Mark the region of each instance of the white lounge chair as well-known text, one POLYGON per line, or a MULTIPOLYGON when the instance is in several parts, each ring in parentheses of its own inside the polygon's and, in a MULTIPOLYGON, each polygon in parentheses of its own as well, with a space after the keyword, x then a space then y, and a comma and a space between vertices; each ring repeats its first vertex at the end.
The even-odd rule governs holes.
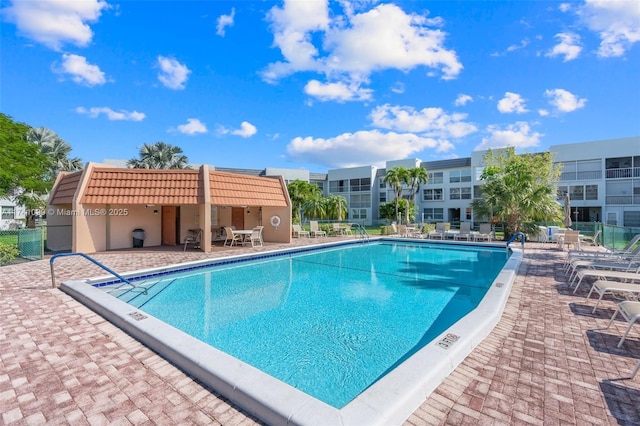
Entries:
POLYGON ((596 259, 575 259, 571 261, 565 271, 565 273, 570 273, 569 282, 573 281, 577 272, 580 268, 600 269, 609 270, 631 271, 640 267, 640 253, 637 253, 632 256, 628 257, 596 259))
MULTIPOLYGON (((617 346, 619 348, 621 347, 633 325, 636 321, 640 320, 640 302, 636 301, 623 301, 618 304, 617 308, 607 326, 605 329, 609 328, 618 314, 622 315, 628 323, 627 327, 617 346)), ((637 367, 633 374, 634 376, 637 371, 637 367)))
POLYGON ((427 234, 428 238, 437 239, 444 239, 444 235, 446 231, 446 226, 444 222, 437 222, 435 230, 431 231, 427 234))
POLYGON ((312 237, 325 237, 327 236, 326 232, 319 229, 319 226, 317 221, 310 221, 310 229, 311 229, 310 233, 312 237))
MULTIPOLYGON (((592 313, 595 313, 603 297, 607 294, 621 295, 622 297, 629 298, 638 298, 640 295, 640 283, 626 283, 614 281, 598 280, 593 283, 591 290, 587 296, 588 300, 594 291, 599 295, 599 297, 593 309, 592 313)), ((640 282, 640 275, 638 279, 640 282)))
POLYGON ((586 251, 570 250, 565 258, 564 265, 566 269, 568 262, 569 264, 573 258, 600 258, 619 257, 631 254, 632 253, 636 253, 636 250, 640 249, 640 245, 634 249, 635 244, 640 240, 640 234, 636 234, 621 250, 603 251, 598 250, 590 251, 586 251))
POLYGON ((454 236, 454 240, 461 240, 463 239, 469 241, 471 238, 471 223, 469 222, 461 222, 460 225, 459 232, 454 236))
POLYGON ((297 238, 306 237, 310 237, 310 232, 302 229, 301 225, 297 224, 293 224, 292 226, 293 232, 294 237, 299 237, 297 238))
POLYGON ((480 225, 478 233, 474 234, 474 240, 477 241, 481 241, 486 240, 491 243, 492 237, 492 225, 489 223, 484 223, 480 225))
POLYGON ((625 282, 637 280, 640 275, 640 267, 634 271, 605 270, 599 269, 580 269, 575 275, 578 280, 575 286, 573 293, 574 295, 585 277, 590 277, 603 280, 619 280, 625 282))

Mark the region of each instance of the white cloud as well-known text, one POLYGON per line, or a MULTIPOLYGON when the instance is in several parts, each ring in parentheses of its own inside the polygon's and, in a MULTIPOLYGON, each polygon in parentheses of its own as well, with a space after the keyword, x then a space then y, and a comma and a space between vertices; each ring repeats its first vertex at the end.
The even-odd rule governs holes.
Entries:
POLYGON ((422 137, 409 133, 383 133, 377 130, 352 133, 345 133, 332 138, 297 137, 291 141, 287 147, 287 152, 291 158, 300 161, 322 164, 331 167, 351 167, 370 164, 379 164, 391 158, 407 158, 424 149, 432 149, 438 152, 445 152, 453 148, 451 142, 422 137))
POLYGON ((177 128, 179 132, 185 134, 189 135, 193 135, 203 133, 207 133, 208 131, 206 125, 199 120, 195 118, 188 118, 186 124, 179 125, 177 128))
POLYGON ((498 110, 502 113, 524 113, 528 111, 525 105, 525 101, 519 94, 510 92, 505 92, 505 96, 499 101, 497 105, 498 110))
POLYGON ((92 41, 93 33, 87 22, 96 22, 101 15, 103 9, 108 9, 109 5, 105 2, 100 0, 87 0, 79 1, 73 0, 35 1, 13 0, 11 6, 3 10, 11 21, 15 22, 19 33, 30 39, 41 43, 54 50, 60 50, 66 42, 81 47, 87 46, 92 41))
POLYGON ((555 38, 559 39, 560 43, 553 47, 550 51, 545 54, 545 56, 552 57, 563 55, 564 57, 564 62, 566 62, 577 58, 582 50, 580 43, 580 39, 579 35, 571 33, 560 33, 555 35, 555 38))
POLYGON ((465 94, 459 94, 457 98, 455 99, 454 104, 456 106, 463 106, 467 104, 468 102, 472 102, 473 98, 469 95, 465 94))
POLYGON ((217 126, 217 135, 225 135, 230 134, 243 137, 244 138, 249 138, 257 133, 257 129, 254 125, 244 120, 241 124, 239 129, 233 130, 227 128, 223 126, 217 126))
POLYGON ((92 86, 105 84, 106 80, 104 72, 102 72, 98 66, 90 64, 87 62, 85 57, 73 54, 62 54, 62 64, 58 66, 54 64, 53 68, 54 72, 61 74, 68 74, 75 83, 92 86))
POLYGON ((101 114, 106 115, 109 120, 114 121, 142 121, 146 116, 146 114, 135 111, 130 112, 125 110, 115 111, 108 107, 92 107, 88 109, 81 107, 77 107, 76 112, 80 114, 87 115, 92 118, 97 118, 101 114))
POLYGON ((232 8, 230 15, 220 15, 217 21, 216 32, 217 35, 223 37, 225 36, 225 31, 226 27, 234 25, 235 9, 236 8, 232 8))
MULTIPOLYGON (((371 73, 387 69, 409 70, 421 66, 440 71, 444 79, 454 78, 463 70, 455 52, 444 47, 445 33, 432 27, 441 25, 441 20, 419 15, 408 15, 395 4, 383 4, 358 14, 345 2, 341 3, 348 11, 346 15, 329 15, 328 1, 297 1, 287 0, 282 8, 276 6, 271 9, 268 15, 274 37, 274 45, 279 48, 285 60, 269 64, 262 74, 264 80, 271 82, 300 71, 313 71, 327 75, 331 83, 338 81, 343 82, 348 87, 367 81, 371 73)), ((363 7, 369 3, 363 3, 357 5, 363 7)))
POLYGON ((575 111, 585 106, 587 99, 578 97, 570 92, 562 89, 545 90, 545 96, 550 98, 549 104, 553 106, 557 112, 563 113, 575 111))
POLYGON ((304 92, 309 95, 319 99, 321 101, 336 101, 340 102, 351 101, 370 100, 372 91, 371 89, 364 89, 355 84, 349 85, 343 82, 329 83, 322 83, 317 80, 311 80, 305 85, 304 92))
POLYGON ((566 12, 570 10, 571 8, 571 4, 569 3, 561 3, 558 8, 561 12, 566 12))
POLYGON ((162 82, 165 87, 173 89, 185 89, 185 84, 191 71, 185 65, 180 63, 175 59, 162 56, 158 56, 157 60, 157 64, 161 70, 157 78, 162 82))
POLYGON ((623 56, 632 45, 640 40, 640 7, 637 0, 587 0, 584 5, 579 9, 578 14, 589 29, 597 33, 601 40, 597 55, 603 57, 612 57, 623 56))
POLYGON ((394 93, 399 94, 401 94, 405 92, 405 86, 403 82, 396 82, 391 88, 390 90, 394 93))
POLYGON ((475 147, 476 151, 512 146, 516 148, 527 148, 539 146, 540 138, 545 135, 537 132, 533 132, 527 122, 517 122, 502 129, 497 126, 492 125, 487 127, 488 136, 482 139, 482 143, 475 147))
POLYGON ((538 112, 539 115, 542 116, 547 116, 549 115, 549 111, 545 109, 539 109, 538 112))
POLYGON ((458 113, 448 114, 440 108, 427 108, 417 111, 413 108, 408 106, 392 106, 386 104, 376 108, 371 112, 370 117, 373 126, 384 129, 402 132, 418 133, 423 136, 433 137, 441 139, 452 138, 461 138, 477 131, 477 127, 470 123, 463 121, 467 118, 467 114, 458 113))

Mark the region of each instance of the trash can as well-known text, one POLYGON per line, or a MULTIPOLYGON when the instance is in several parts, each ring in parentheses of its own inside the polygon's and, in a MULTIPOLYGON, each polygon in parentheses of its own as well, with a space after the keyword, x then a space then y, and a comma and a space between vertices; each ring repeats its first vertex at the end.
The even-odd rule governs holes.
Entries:
POLYGON ((137 228, 132 231, 133 243, 133 247, 136 248, 143 247, 143 242, 145 238, 145 233, 144 229, 138 228, 137 228))

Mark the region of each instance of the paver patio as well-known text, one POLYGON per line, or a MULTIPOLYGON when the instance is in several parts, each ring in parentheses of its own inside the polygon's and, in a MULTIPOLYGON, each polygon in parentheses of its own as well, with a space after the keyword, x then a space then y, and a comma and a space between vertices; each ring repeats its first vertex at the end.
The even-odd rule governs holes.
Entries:
MULTIPOLYGON (((568 287, 561 267, 564 254, 553 246, 527 242, 524 259, 501 321, 495 329, 406 421, 405 425, 460 424, 512 425, 607 424, 640 425, 640 373, 633 379, 625 379, 640 360, 640 325, 636 326, 620 350, 615 347, 626 324, 622 319, 613 327, 602 331, 614 311, 614 300, 607 299, 596 314, 590 314, 596 300, 586 300, 587 286, 574 295, 568 287)), ((4 424, 157 424, 164 425, 187 424, 251 425, 261 423, 193 380, 125 333, 59 290, 51 288, 49 260, 0 267, 0 422, 4 424)), ((226 248, 210 253, 139 249, 94 254, 97 260, 119 272, 209 258, 243 252, 274 249, 282 245, 269 244, 263 248, 226 248)), ((105 275, 103 270, 79 257, 57 258, 55 267, 57 281, 105 275)), ((293 245, 314 243, 315 239, 295 239, 293 245)))

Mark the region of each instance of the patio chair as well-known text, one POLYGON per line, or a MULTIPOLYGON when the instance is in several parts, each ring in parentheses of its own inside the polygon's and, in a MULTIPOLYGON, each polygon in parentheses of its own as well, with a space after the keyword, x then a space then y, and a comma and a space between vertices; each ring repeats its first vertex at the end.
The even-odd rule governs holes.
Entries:
POLYGON ((587 259, 575 259, 570 262, 567 268, 565 268, 565 273, 570 273, 569 279, 570 283, 574 280, 576 272, 581 268, 585 268, 611 270, 630 271, 640 266, 640 248, 638 248, 639 253, 636 253, 628 257, 624 256, 622 257, 587 259))
POLYGON ((471 223, 469 222, 461 222, 460 225, 459 232, 454 236, 454 240, 461 240, 463 239, 469 241, 471 238, 471 223))
POLYGON ((293 232, 294 237, 299 237, 297 238, 306 237, 310 237, 310 232, 302 229, 301 225, 297 224, 293 224, 292 226, 293 232))
POLYGON ((310 229, 311 229, 310 233, 312 237, 321 237, 319 236, 325 237, 327 236, 326 232, 319 229, 319 226, 317 221, 310 221, 310 229))
POLYGON ((577 246, 578 250, 582 250, 580 238, 578 230, 566 230, 563 235, 558 237, 558 244, 563 251, 565 246, 577 246))
POLYGON ((601 234, 601 230, 597 230, 594 234, 593 236, 586 236, 584 235, 580 237, 581 240, 581 244, 585 245, 594 246, 599 246, 598 239, 599 235, 601 234))
POLYGON ((231 226, 225 226, 224 228, 226 236, 224 241, 223 246, 226 246, 228 241, 229 243, 229 247, 233 246, 234 244, 236 245, 240 242, 242 242, 241 238, 239 234, 235 234, 231 226))
POLYGON ((407 225, 397 225, 397 231, 400 237, 407 237, 408 235, 407 225))
POLYGON ((247 236, 246 240, 245 238, 245 242, 246 244, 247 240, 250 242, 252 247, 260 246, 261 247, 263 246, 263 242, 262 235, 263 226, 258 226, 254 228, 253 227, 251 235, 247 236))
MULTIPOLYGON (((603 280, 620 280, 624 282, 633 281, 639 279, 640 275, 640 268, 633 271, 608 270, 596 269, 581 269, 575 274, 574 281, 578 279, 573 292, 574 295, 585 277, 590 277, 603 280)), ((571 287, 572 282, 570 282, 571 287)))
MULTIPOLYGON (((622 315, 628 323, 627 327, 617 346, 617 349, 621 347, 633 325, 636 321, 640 320, 640 302, 636 301, 624 301, 619 303, 616 310, 612 316, 611 319, 605 329, 608 329, 612 324, 618 314, 622 315)), ((637 372, 637 368, 634 373, 637 372)))
POLYGON ((573 258, 580 257, 588 258, 599 257, 613 257, 618 256, 618 257, 630 254, 631 252, 635 253, 638 248, 634 249, 635 244, 640 240, 640 234, 636 234, 621 250, 601 251, 594 251, 570 250, 565 258, 565 267, 573 258))
POLYGON ((614 281, 598 280, 593 283, 591 290, 587 296, 588 300, 594 291, 599 295, 599 297, 593 309, 592 313, 595 313, 603 297, 608 294, 631 300, 637 299, 640 295, 640 283, 625 283, 614 281))
POLYGON ((184 247, 183 251, 187 251, 186 250, 188 246, 192 246, 194 248, 200 248, 200 243, 202 236, 202 229, 192 229, 194 230, 189 230, 189 234, 184 240, 184 247))
POLYGON ((437 222, 435 230, 431 231, 427 234, 428 238, 437 239, 443 239, 446 231, 446 224, 443 222, 437 222))
POLYGON ((352 224, 348 223, 350 224, 346 224, 343 226, 343 230, 342 230, 344 235, 353 235, 352 229, 352 224))
POLYGON ((492 225, 489 223, 484 223, 480 225, 479 232, 476 234, 474 234, 474 240, 477 241, 481 241, 486 240, 491 243, 492 237, 492 225))
POLYGON ((333 223, 332 226, 332 231, 333 235, 342 235, 343 233, 343 229, 340 223, 333 223))

